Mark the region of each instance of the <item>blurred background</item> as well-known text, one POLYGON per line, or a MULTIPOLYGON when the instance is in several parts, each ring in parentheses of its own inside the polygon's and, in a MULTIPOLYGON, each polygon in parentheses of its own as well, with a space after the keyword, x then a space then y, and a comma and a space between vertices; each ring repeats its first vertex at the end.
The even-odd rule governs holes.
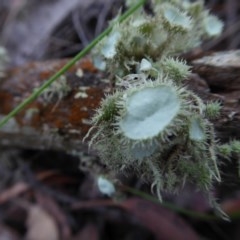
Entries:
MULTIPOLYGON (((9 54, 12 65, 20 65, 31 60, 37 60, 59 58, 72 57, 77 53, 104 29, 108 26, 108 21, 114 17, 118 12, 120 8, 125 9, 123 0, 70 0, 45 0, 41 1, 35 0, 0 0, 0 44, 6 48, 9 54)), ((202 44, 203 51, 236 49, 240 44, 240 2, 236 0, 210 0, 205 2, 208 9, 214 14, 224 21, 225 27, 223 34, 218 39, 202 44)))

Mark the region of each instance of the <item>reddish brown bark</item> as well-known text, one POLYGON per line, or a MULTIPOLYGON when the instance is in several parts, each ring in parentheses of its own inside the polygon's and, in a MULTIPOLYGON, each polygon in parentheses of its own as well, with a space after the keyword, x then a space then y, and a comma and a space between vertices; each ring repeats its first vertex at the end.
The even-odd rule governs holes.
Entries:
MULTIPOLYGON (((88 57, 74 65, 65 75, 71 90, 68 95, 58 102, 57 95, 54 101, 46 103, 41 96, 13 119, 13 120, 0 130, 0 146, 13 146, 25 148, 62 150, 68 152, 85 150, 87 146, 82 143, 83 138, 89 129, 90 125, 89 121, 94 111, 99 105, 100 101, 104 94, 110 91, 110 83, 104 74, 96 70, 88 57), (83 74, 79 78, 76 74, 80 68, 83 74)), ((220 53, 210 57, 197 60, 193 62, 193 74, 187 83, 189 88, 198 93, 205 101, 214 100, 220 100, 223 104, 223 110, 220 118, 215 121, 218 137, 224 141, 230 138, 240 138, 240 132, 239 124, 240 116, 240 53, 235 51, 226 54, 220 53)), ((21 67, 10 69, 7 73, 7 77, 0 83, 0 114, 5 115, 10 111, 33 91, 37 87, 65 64, 66 60, 55 60, 57 61, 40 62, 30 63, 21 67)))
MULTIPOLYGON (((109 91, 109 84, 103 80, 104 76, 94 68, 90 60, 87 58, 78 63, 65 74, 67 82, 71 89, 68 95, 58 102, 58 95, 50 102, 46 102, 41 96, 28 106, 0 130, 0 145, 5 146, 12 146, 27 147, 39 149, 51 149, 67 151, 83 149, 82 140, 90 126, 89 121, 94 110, 98 107, 99 103, 105 92, 109 91), (82 71, 82 77, 78 77, 76 73, 82 71), (29 111, 32 111, 31 115, 29 111)), ((66 63, 66 60, 59 60, 55 61, 30 63, 22 67, 12 69, 7 72, 7 76, 2 83, 0 87, 0 114, 5 115, 15 107, 28 96, 29 96, 34 89, 39 86, 66 63)))

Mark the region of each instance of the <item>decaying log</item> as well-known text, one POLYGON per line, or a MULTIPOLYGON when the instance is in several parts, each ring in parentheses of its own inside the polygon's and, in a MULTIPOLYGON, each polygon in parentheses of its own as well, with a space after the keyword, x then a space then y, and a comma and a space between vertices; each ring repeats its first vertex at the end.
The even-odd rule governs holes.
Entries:
POLYGON ((215 129, 216 127, 218 137, 224 141, 231 139, 240 139, 240 50, 235 50, 233 51, 221 52, 213 53, 212 55, 204 57, 200 59, 193 61, 193 71, 199 75, 208 85, 209 89, 209 94, 205 100, 214 96, 215 96, 222 102, 223 106, 221 117, 215 121, 215 129))
MULTIPOLYGON (((85 59, 75 64, 65 75, 68 87, 70 87, 70 91, 65 97, 61 99, 61 91, 55 93, 50 101, 41 96, 9 122, 0 130, 0 146, 15 146, 23 148, 44 149, 60 150, 68 152, 86 149, 86 147, 82 142, 83 137, 85 136, 90 126, 89 120, 93 112, 98 106, 100 101, 104 94, 110 91, 110 85, 103 74, 95 69, 89 59, 85 59)), ((6 77, 2 82, 0 86, 0 114, 3 116, 16 106, 34 90, 65 64, 67 60, 40 62, 31 63, 24 66, 12 69, 7 72, 6 77)))
MULTIPOLYGON (((81 142, 90 127, 90 119, 94 111, 99 105, 101 99, 105 93, 111 92, 111 85, 105 74, 96 70, 93 66, 89 58, 85 58, 69 70, 65 75, 68 87, 71 89, 66 96, 61 99, 61 92, 56 92, 51 99, 47 101, 42 95, 35 101, 27 107, 0 130, 0 147, 17 147, 31 149, 44 149, 59 150, 71 153, 79 151, 87 150, 87 145, 81 142)), ((240 114, 240 51, 219 53, 193 61, 193 74, 187 82, 188 87, 199 94, 206 102, 212 100, 217 100, 222 102, 223 106, 221 117, 215 121, 217 135, 223 142, 230 138, 240 138, 240 130, 239 126, 240 114)), ((30 63, 21 67, 10 69, 5 76, 7 77, 0 82, 0 116, 4 116, 26 97, 45 80, 65 64, 66 60, 55 60, 57 61, 40 62, 30 63)))

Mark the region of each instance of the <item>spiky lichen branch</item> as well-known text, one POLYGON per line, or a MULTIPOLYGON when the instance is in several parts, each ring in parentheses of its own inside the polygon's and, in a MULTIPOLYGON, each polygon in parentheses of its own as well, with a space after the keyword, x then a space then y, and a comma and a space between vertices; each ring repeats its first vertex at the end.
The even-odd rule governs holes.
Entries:
MULTIPOLYGON (((194 93, 185 86, 184 82, 190 72, 190 67, 183 61, 176 57, 178 53, 186 51, 200 44, 202 40, 208 37, 213 37, 221 33, 223 25, 219 20, 204 9, 202 0, 195 2, 175 0, 170 1, 154 0, 152 9, 154 14, 148 15, 143 11, 139 11, 121 25, 116 24, 108 37, 98 47, 95 51, 95 61, 99 66, 103 66, 116 77, 114 81, 116 87, 115 92, 104 99, 92 120, 93 127, 90 143, 97 149, 102 160, 111 171, 127 173, 133 169, 136 174, 149 182, 161 201, 161 191, 179 192, 186 182, 190 182, 207 194, 213 206, 217 205, 211 193, 214 181, 220 182, 218 153, 229 156, 232 151, 218 144, 215 137, 214 128, 211 120, 219 116, 220 104, 216 102, 206 104, 194 93)), ((135 1, 128 1, 129 5, 135 1)))

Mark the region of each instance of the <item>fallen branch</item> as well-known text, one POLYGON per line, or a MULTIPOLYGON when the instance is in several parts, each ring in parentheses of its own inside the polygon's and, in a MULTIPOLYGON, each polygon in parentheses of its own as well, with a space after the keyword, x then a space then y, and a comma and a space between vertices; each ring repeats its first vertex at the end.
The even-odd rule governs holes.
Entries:
MULTIPOLYGON (((0 129, 0 147, 16 147, 30 149, 59 150, 71 153, 77 151, 83 151, 87 150, 87 145, 82 142, 83 137, 85 136, 90 127, 90 119, 94 111, 99 105, 100 101, 105 93, 111 92, 111 85, 106 75, 94 68, 90 59, 86 57, 69 70, 64 76, 69 90, 66 96, 62 96, 60 90, 52 93, 52 99, 47 99, 43 95, 39 97, 6 125, 0 129)), ((240 103, 239 99, 240 93, 240 56, 239 51, 231 51, 224 53, 217 53, 211 56, 193 61, 193 73, 187 83, 189 88, 196 92, 206 101, 217 100, 223 102, 223 107, 221 117, 215 123, 217 135, 223 142, 231 138, 240 138, 239 119, 240 121, 240 103)), ((0 88, 0 117, 4 116, 26 98, 34 89, 38 87, 55 72, 61 68, 66 62, 65 60, 29 63, 21 67, 8 70, 6 78, 1 81, 0 88)))

